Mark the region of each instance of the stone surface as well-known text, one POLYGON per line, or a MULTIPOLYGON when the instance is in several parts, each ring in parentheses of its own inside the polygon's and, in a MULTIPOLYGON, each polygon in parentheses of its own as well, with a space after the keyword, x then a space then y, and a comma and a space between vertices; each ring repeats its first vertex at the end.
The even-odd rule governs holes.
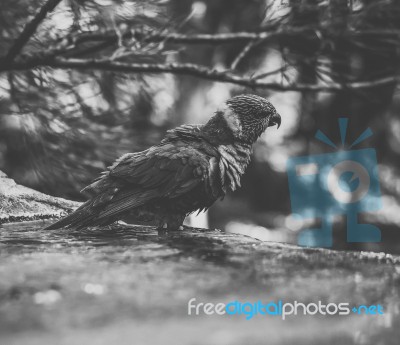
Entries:
POLYGON ((158 234, 153 228, 116 225, 105 229, 93 228, 78 232, 71 230, 45 231, 42 226, 50 222, 38 222, 5 224, 0 229, 0 344, 214 344, 398 344, 399 328, 400 258, 392 255, 356 252, 339 252, 321 249, 306 249, 282 244, 261 242, 248 237, 213 231, 187 228, 180 232, 158 234), (187 310, 188 301, 195 297, 198 302, 267 301, 331 302, 348 302, 352 306, 363 304, 381 304, 384 308, 384 315, 310 316, 290 316, 284 321, 278 316, 257 316, 247 321, 244 315, 189 316, 187 310))
POLYGON ((400 257, 366 252, 344 252, 321 249, 310 249, 261 241, 241 235, 227 234, 220 231, 188 228, 181 232, 159 233, 152 227, 119 225, 103 228, 90 228, 82 231, 68 230, 47 231, 42 228, 52 222, 42 220, 16 223, 11 220, 52 217, 74 208, 79 204, 47 196, 16 184, 2 175, 0 189, 0 207, 4 224, 0 225, 0 345, 108 344, 194 344, 210 345, 229 344, 317 344, 397 344, 400 336, 400 257), (344 316, 298 315, 282 320, 281 316, 257 315, 247 321, 245 315, 188 315, 188 301, 193 298, 199 303, 274 301, 312 303, 348 303, 352 307, 373 304, 383 305, 384 315, 359 315, 354 313, 344 316))
POLYGON ((59 217, 69 212, 79 206, 80 203, 67 200, 46 195, 29 188, 16 184, 15 181, 7 177, 7 175, 0 171, 0 224, 9 222, 35 220, 40 219, 46 219, 55 217, 59 217))

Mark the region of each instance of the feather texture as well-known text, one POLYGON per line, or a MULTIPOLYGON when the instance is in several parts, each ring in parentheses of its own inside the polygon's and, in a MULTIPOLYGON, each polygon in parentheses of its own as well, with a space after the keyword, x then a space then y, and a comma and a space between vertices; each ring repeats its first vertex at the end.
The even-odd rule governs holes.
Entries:
POLYGON ((165 222, 170 227, 175 228, 181 225, 185 216, 197 210, 207 210, 218 198, 223 198, 228 190, 234 190, 240 187, 240 179, 250 161, 252 143, 269 124, 269 119, 277 113, 269 102, 257 95, 248 106, 240 102, 248 102, 248 95, 242 101, 236 99, 229 110, 229 118, 222 112, 217 112, 206 125, 184 125, 168 132, 160 144, 141 152, 125 154, 120 158, 88 186, 81 191, 91 198, 73 213, 47 228, 54 229, 66 226, 79 228, 95 225, 106 225, 129 216, 135 220, 156 220, 161 227, 165 222), (252 119, 251 110, 254 105, 257 112, 252 119), (246 109, 242 114, 236 110, 239 105, 241 110, 246 109), (233 131, 231 127, 237 123, 238 129, 233 131), (260 112, 264 108, 268 110, 260 116, 260 112), (246 120, 242 116, 251 117, 246 120))

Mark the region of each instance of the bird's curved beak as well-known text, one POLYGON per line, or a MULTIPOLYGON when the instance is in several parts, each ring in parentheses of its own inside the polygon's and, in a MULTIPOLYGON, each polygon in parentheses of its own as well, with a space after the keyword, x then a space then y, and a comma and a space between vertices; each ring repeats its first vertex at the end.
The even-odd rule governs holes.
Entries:
POLYGON ((280 127, 281 123, 281 116, 277 113, 276 113, 270 118, 268 126, 269 127, 276 125, 277 125, 277 130, 280 127))

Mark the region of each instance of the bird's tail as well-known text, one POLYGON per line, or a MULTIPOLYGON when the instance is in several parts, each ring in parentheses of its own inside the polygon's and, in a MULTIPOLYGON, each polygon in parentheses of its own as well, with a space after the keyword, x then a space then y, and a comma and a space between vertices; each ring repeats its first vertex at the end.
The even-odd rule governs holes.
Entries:
POLYGON ((45 228, 47 230, 53 230, 65 227, 70 228, 75 228, 79 229, 91 225, 96 225, 95 221, 97 214, 93 209, 90 200, 82 205, 76 210, 62 219, 50 225, 45 228))

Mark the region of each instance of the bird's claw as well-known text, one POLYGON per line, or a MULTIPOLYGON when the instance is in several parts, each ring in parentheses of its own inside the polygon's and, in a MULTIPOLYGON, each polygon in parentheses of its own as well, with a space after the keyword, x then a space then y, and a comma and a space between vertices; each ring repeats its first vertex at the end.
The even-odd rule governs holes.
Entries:
POLYGON ((170 227, 169 228, 168 223, 164 223, 158 227, 158 231, 160 232, 175 231, 182 231, 184 230, 184 226, 182 225, 178 227, 170 227))

